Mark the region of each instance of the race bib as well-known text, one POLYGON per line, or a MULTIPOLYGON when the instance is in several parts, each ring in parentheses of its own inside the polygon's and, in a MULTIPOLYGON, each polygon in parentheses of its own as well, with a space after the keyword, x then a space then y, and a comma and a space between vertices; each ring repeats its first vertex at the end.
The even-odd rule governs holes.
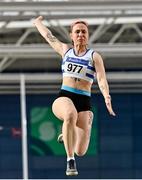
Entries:
POLYGON ((65 62, 64 67, 64 72, 75 74, 81 75, 82 76, 86 74, 87 66, 86 65, 78 64, 71 62, 65 62))

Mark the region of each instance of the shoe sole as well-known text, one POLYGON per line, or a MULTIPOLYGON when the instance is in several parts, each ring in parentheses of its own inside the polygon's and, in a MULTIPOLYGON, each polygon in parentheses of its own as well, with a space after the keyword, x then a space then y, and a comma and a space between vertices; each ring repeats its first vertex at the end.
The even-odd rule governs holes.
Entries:
POLYGON ((61 133, 58 137, 57 141, 60 143, 63 143, 63 135, 61 133))
POLYGON ((73 176, 78 175, 78 172, 77 171, 74 171, 70 172, 66 172, 66 175, 69 176, 73 176))

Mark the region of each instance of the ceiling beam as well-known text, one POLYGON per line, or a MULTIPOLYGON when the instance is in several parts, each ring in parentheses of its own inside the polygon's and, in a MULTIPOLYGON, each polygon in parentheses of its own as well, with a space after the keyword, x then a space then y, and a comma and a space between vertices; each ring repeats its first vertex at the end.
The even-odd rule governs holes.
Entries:
MULTIPOLYGON (((34 45, 19 45, 21 46, 12 45, 8 44, 10 45, 0 45, 0 58, 2 58, 5 56, 9 57, 10 58, 39 58, 37 57, 41 58, 45 57, 50 58, 57 58, 58 56, 58 55, 49 45, 37 44, 39 45, 32 44, 34 45)), ((95 50, 102 53, 105 57, 142 57, 142 44, 120 44, 115 44, 111 45, 105 44, 92 44, 90 48, 94 48, 95 46, 95 50)))
MULTIPOLYGON (((25 76, 26 94, 53 94, 58 93, 62 80, 62 76, 61 73, 45 73, 39 74, 41 73, 31 74, 27 74, 26 72, 25 76)), ((142 72, 128 72, 124 73, 120 72, 116 72, 114 73, 107 73, 107 79, 109 83, 110 89, 110 93, 142 93, 142 72)), ((20 89, 19 91, 20 84, 20 80, 21 74, 17 73, 19 74, 1 74, 0 79, 0 94, 20 94, 20 89)), ((92 88, 92 94, 95 93, 101 93, 99 89, 97 84, 95 83, 92 88)))
POLYGON ((12 2, 0 2, 0 10, 1 12, 10 11, 50 11, 54 10, 59 11, 57 10, 63 11, 61 10, 71 11, 88 9, 89 10, 93 9, 94 10, 140 10, 142 9, 141 4, 142 4, 141 0, 137 1, 130 1, 126 0, 122 1, 94 1, 90 0, 84 1, 79 2, 81 1, 75 0, 77 1, 56 1, 50 2, 52 1, 42 2, 31 2, 33 1, 19 2, 14 1, 12 2))
POLYGON ((0 2, 0 20, 28 20, 40 14, 44 15, 46 19, 69 19, 78 18, 109 17, 141 17, 142 13, 142 1, 138 0, 132 1, 123 0, 125 1, 111 1, 113 0, 99 1, 92 0, 82 1, 77 0, 75 1, 56 1, 50 2, 52 1, 42 2, 44 1, 38 2, 29 1, 23 2, 0 2))

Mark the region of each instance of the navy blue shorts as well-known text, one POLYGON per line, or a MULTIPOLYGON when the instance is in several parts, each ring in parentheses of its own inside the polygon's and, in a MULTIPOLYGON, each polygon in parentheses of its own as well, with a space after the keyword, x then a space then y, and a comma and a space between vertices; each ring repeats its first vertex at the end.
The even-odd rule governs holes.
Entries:
POLYGON ((67 97, 71 99, 77 111, 78 112, 91 110, 91 97, 89 96, 84 95, 80 94, 78 94, 68 91, 61 89, 59 93, 58 97, 67 97))

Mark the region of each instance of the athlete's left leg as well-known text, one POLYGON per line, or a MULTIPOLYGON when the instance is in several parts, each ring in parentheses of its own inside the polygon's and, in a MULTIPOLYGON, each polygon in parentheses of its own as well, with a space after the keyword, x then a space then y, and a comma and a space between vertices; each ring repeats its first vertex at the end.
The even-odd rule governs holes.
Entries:
POLYGON ((75 153, 79 156, 83 156, 86 152, 88 148, 90 140, 91 131, 93 118, 93 113, 90 111, 83 111, 78 113, 78 118, 76 126, 76 132, 77 138, 75 148, 75 153))

